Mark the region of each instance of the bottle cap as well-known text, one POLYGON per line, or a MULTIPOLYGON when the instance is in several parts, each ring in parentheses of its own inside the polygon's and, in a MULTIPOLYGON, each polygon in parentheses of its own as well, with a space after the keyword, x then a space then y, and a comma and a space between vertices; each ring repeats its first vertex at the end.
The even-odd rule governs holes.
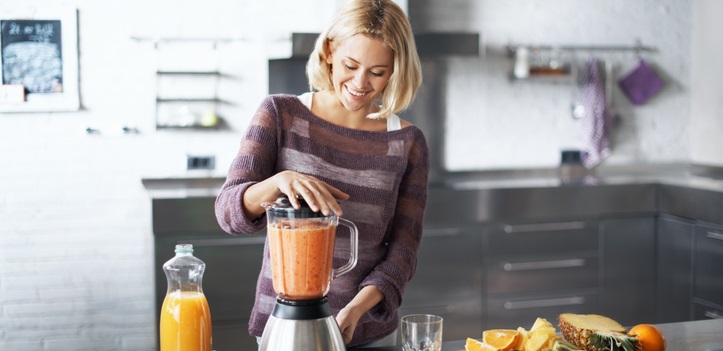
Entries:
POLYGON ((561 153, 561 163, 564 164, 581 164, 581 151, 579 150, 562 150, 561 153))
POLYGON ((192 244, 177 244, 175 247, 175 252, 178 253, 192 253, 194 252, 192 244))

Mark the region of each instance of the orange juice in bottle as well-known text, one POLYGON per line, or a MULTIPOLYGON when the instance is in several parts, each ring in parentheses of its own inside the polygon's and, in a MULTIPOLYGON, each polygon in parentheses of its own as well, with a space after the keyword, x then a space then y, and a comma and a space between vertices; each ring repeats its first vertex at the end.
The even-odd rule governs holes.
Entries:
POLYGON ((211 317, 208 303, 202 290, 202 278, 205 268, 205 263, 199 259, 193 256, 193 246, 189 244, 178 244, 175 250, 176 256, 163 265, 163 269, 168 281, 168 290, 161 309, 160 318, 160 351, 211 351, 212 337, 211 317))

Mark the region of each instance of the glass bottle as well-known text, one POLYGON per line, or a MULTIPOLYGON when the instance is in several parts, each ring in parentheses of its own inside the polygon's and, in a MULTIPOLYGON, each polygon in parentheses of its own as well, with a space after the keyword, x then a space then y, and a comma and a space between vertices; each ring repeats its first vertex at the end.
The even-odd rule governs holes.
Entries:
POLYGON ((212 326, 209 306, 202 289, 202 279, 205 268, 205 263, 193 255, 193 244, 180 244, 175 246, 175 256, 163 265, 163 269, 167 278, 168 288, 160 313, 160 351, 211 351, 212 339, 212 326))

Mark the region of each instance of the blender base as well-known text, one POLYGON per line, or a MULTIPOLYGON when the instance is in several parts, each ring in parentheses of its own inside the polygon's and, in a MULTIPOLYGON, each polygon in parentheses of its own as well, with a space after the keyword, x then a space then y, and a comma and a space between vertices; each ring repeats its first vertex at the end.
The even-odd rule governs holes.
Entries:
POLYGON ((328 306, 326 297, 317 300, 303 301, 291 301, 278 298, 273 311, 267 322, 262 336, 259 350, 266 351, 286 351, 290 350, 301 351, 315 351, 319 350, 338 351, 346 351, 342 336, 338 326, 328 306))

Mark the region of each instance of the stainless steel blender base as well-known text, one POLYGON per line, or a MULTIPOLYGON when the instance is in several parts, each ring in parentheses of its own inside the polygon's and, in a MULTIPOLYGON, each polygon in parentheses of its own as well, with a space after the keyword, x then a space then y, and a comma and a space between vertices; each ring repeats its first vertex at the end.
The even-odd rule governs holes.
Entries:
POLYGON ((339 328, 333 316, 310 320, 298 320, 280 319, 271 315, 268 320, 262 336, 259 350, 266 351, 346 351, 339 328))

